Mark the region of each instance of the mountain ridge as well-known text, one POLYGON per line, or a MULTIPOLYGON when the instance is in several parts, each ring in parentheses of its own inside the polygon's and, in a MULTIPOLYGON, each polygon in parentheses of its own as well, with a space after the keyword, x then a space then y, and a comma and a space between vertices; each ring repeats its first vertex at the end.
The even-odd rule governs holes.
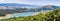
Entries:
POLYGON ((40 11, 49 10, 47 11, 51 10, 54 10, 58 8, 60 8, 59 6, 49 5, 41 6, 31 5, 19 4, 13 4, 7 3, 9 4, 0 4, 0 16, 2 16, 6 14, 18 13, 29 12, 42 12, 40 11), (12 7, 12 5, 13 5, 13 6, 12 7))

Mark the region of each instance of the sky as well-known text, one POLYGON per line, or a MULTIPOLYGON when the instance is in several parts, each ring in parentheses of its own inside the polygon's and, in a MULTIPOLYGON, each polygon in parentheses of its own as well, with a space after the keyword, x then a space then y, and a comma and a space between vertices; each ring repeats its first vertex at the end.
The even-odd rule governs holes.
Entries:
POLYGON ((24 4, 28 4, 39 5, 56 5, 60 6, 60 0, 0 0, 0 3, 13 3, 24 4))

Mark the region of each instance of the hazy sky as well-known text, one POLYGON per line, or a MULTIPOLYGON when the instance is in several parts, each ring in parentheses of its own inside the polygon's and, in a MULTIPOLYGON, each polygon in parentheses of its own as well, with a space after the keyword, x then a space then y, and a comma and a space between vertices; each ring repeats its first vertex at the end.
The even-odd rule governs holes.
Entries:
POLYGON ((0 0, 0 3, 14 3, 25 4, 29 4, 40 5, 60 5, 60 0, 0 0))

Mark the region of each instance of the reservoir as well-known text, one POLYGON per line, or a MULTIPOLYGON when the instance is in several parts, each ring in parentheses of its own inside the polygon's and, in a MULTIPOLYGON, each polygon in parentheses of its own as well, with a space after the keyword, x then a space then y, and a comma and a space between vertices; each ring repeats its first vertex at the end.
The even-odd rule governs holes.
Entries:
POLYGON ((11 17, 16 17, 23 16, 21 17, 26 16, 32 16, 38 14, 40 12, 26 12, 24 13, 15 13, 10 16, 11 17))

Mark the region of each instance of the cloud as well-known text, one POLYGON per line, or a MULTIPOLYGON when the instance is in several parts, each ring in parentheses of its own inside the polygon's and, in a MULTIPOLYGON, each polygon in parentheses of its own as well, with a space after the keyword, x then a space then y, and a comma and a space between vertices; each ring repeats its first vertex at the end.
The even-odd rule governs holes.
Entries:
POLYGON ((41 5, 51 4, 54 5, 59 5, 60 4, 60 0, 1 0, 0 3, 14 3, 25 4, 30 4, 41 5))

